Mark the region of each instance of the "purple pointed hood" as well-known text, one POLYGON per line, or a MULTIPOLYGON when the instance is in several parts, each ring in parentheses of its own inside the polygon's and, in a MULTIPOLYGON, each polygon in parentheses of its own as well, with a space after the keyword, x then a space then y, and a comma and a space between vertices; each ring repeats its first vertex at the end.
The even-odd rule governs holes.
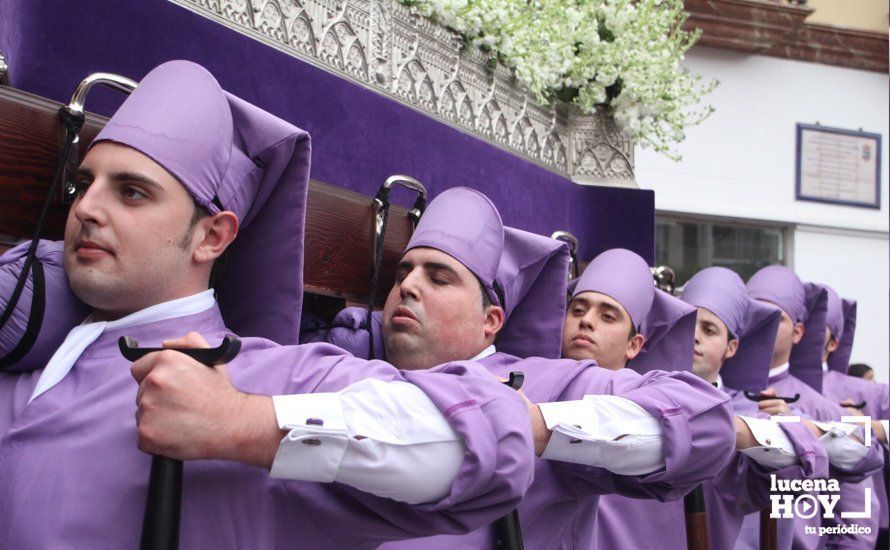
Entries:
POLYGON ((93 142, 111 141, 129 146, 148 156, 175 176, 201 206, 213 214, 228 209, 239 217, 239 234, 229 249, 225 267, 215 285, 221 310, 227 325, 241 336, 262 336, 283 344, 298 343, 302 296, 303 236, 310 156, 309 134, 285 121, 224 91, 212 75, 199 65, 186 61, 170 61, 152 70, 123 104, 93 142))
POLYGON ((743 281, 735 272, 723 267, 710 267, 696 273, 684 286, 682 300, 690 305, 707 309, 723 321, 730 333, 739 340, 739 348, 734 357, 725 361, 719 374, 728 388, 756 392, 767 388, 768 376, 777 331, 782 315, 778 308, 750 298, 743 281))
POLYGON ((838 340, 838 348, 828 357, 828 365, 830 369, 846 374, 849 366, 855 332, 856 322, 857 304, 855 300, 842 298, 829 286, 823 285, 828 294, 827 311, 827 325, 832 334, 838 340))
POLYGON ((430 247, 444 252, 464 265, 475 275, 487 292, 492 302, 504 308, 506 321, 496 340, 497 349, 521 357, 537 356, 558 358, 560 353, 569 253, 565 243, 516 229, 504 227, 497 209, 485 195, 465 186, 446 190, 430 202, 407 246, 406 251, 419 247, 430 247))
POLYGON ((634 252, 623 249, 612 249, 599 254, 587 267, 579 278, 572 282, 571 298, 583 292, 596 292, 607 295, 621 304, 645 339, 643 349, 637 357, 628 363, 629 367, 641 373, 653 370, 691 370, 693 361, 696 312, 695 308, 655 288, 650 268, 642 258, 634 252))
POLYGON ((821 367, 827 309, 827 293, 821 286, 811 283, 804 284, 792 270, 784 266, 773 265, 763 268, 754 274, 747 283, 748 294, 753 298, 775 304, 787 313, 793 321, 804 323, 804 335, 800 342, 792 348, 790 363, 790 373, 821 393, 822 375, 821 367))
POLYGON ((554 239, 511 228, 505 227, 504 247, 496 277, 497 284, 503 291, 506 323, 497 339, 497 349, 522 358, 535 356, 556 359, 561 357, 561 344, 570 253, 567 244, 554 239))

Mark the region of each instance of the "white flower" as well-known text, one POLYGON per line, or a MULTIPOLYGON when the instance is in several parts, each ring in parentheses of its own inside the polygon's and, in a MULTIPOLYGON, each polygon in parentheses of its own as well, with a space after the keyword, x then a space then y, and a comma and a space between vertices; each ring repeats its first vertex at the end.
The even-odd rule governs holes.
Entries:
POLYGON ((710 105, 696 109, 695 105, 716 86, 716 82, 705 83, 682 67, 684 54, 698 38, 698 34, 681 30, 685 19, 682 0, 398 0, 463 35, 473 47, 482 48, 487 54, 512 68, 518 80, 523 83, 543 102, 559 91, 578 90, 573 103, 587 113, 600 108, 611 109, 616 121, 628 135, 674 158, 670 146, 683 140, 685 128, 701 122, 714 110, 710 105))

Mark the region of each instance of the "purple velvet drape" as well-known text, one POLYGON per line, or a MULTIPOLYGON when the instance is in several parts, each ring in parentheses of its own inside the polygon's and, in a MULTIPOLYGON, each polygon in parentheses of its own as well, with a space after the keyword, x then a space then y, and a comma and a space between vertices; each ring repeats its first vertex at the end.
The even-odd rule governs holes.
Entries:
MULTIPOLYGON (((432 196, 456 184, 474 187, 487 194, 498 207, 506 225, 546 235, 563 228, 581 239, 580 258, 588 260, 607 248, 622 247, 636 251, 651 264, 654 260, 654 195, 651 191, 579 186, 558 175, 384 97, 292 57, 164 0, 92 0, 88 2, 60 2, 53 0, 0 0, 0 50, 7 59, 12 86, 67 103, 77 83, 89 72, 110 71, 138 79, 157 64, 170 59, 190 59, 207 67, 227 90, 307 130, 312 135, 312 178, 372 195, 387 176, 397 172, 412 175, 424 183, 432 196)), ((86 109, 108 115, 122 99, 114 92, 103 90, 90 94, 86 109)))

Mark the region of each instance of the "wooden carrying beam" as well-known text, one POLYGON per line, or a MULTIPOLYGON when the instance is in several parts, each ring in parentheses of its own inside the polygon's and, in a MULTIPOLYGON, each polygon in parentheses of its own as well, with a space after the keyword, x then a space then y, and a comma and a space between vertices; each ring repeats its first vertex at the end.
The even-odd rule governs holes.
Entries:
MULTIPOLYGON (((63 144, 64 135, 58 111, 62 104, 12 88, 0 86, 0 234, 23 238, 31 238, 63 144)), ((372 274, 373 240, 373 207, 371 198, 355 192, 312 180, 309 187, 306 217, 304 288, 306 292, 364 303, 368 299, 372 274)), ((413 230, 407 209, 393 205, 390 209, 384 246, 383 262, 377 304, 381 305, 393 283, 395 267, 413 230)), ((42 237, 57 240, 62 238, 67 208, 58 198, 52 208, 42 237)), ((108 119, 88 112, 81 136, 80 157, 108 119)))

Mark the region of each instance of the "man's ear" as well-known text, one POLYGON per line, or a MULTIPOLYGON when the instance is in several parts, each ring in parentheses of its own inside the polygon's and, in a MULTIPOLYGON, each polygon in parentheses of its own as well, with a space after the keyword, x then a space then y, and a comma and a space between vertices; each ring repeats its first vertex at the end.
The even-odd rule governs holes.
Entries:
POLYGON ((197 245, 193 253, 194 262, 201 263, 212 262, 218 258, 232 242, 238 234, 238 220, 237 215, 230 211, 224 211, 201 219, 195 227, 195 237, 197 241, 197 245))
POLYGON ((739 346, 739 342, 738 338, 734 338, 728 342, 726 350, 724 357, 724 360, 730 359, 736 355, 739 346))
POLYGON ((797 322, 794 327, 792 335, 792 343, 795 345, 799 343, 803 338, 805 329, 803 323, 797 322))
POLYGON ((645 342, 645 337, 637 332, 628 342, 626 352, 626 359, 629 361, 635 358, 640 352, 645 342))
POLYGON ((484 337, 487 339, 491 338, 493 340, 503 327, 505 322, 505 314, 502 307, 493 305, 490 305, 485 308, 483 325, 484 337))
POLYGON ((833 336, 829 339, 829 341, 826 347, 826 351, 830 354, 837 350, 839 346, 839 343, 837 339, 833 336))

